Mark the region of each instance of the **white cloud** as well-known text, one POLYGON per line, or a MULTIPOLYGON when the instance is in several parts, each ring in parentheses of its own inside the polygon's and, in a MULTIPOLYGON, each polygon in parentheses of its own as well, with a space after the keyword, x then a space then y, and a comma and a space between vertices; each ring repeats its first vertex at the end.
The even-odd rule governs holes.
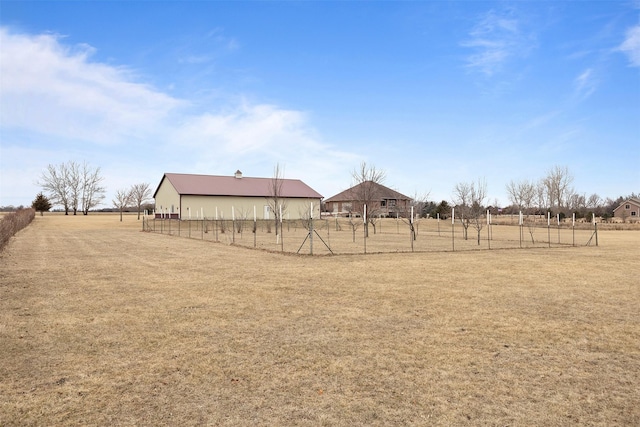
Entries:
POLYGON ((207 34, 207 37, 212 39, 220 46, 229 51, 234 51, 240 48, 240 44, 235 38, 225 35, 224 28, 216 27, 207 34))
POLYGON ((203 173, 231 173, 239 168, 249 176, 270 176, 274 165, 278 163, 286 167, 286 177, 302 179, 309 183, 318 182, 318 176, 348 176, 348 171, 359 161, 357 157, 349 152, 338 150, 322 142, 316 132, 308 122, 307 115, 299 111, 282 109, 272 105, 255 105, 244 103, 224 113, 208 113, 187 118, 183 125, 175 129, 170 137, 170 146, 180 146, 197 155, 196 170, 203 173))
POLYGON ((590 67, 583 72, 574 80, 575 92, 577 97, 582 100, 588 98, 596 90, 597 84, 597 80, 595 74, 590 67))
MULTIPOLYGON (((265 104, 220 100, 215 109, 195 111, 200 102, 174 98, 140 81, 133 71, 90 60, 96 49, 85 45, 67 46, 61 36, 18 34, 0 27, 0 98, 2 142, 0 193, 0 204, 28 204, 39 189, 34 182, 25 182, 23 170, 42 171, 48 164, 71 160, 88 162, 104 170, 106 183, 138 182, 142 180, 155 184, 163 171, 228 174, 241 167, 248 176, 270 176, 275 163, 285 164, 288 178, 299 178, 313 186, 332 190, 333 186, 324 176, 348 176, 348 172, 358 161, 355 155, 336 149, 323 142, 303 112, 265 104)), ((107 203, 112 199, 108 192, 107 203)))
POLYGON ((140 136, 142 130, 149 129, 165 118, 174 110, 184 105, 184 102, 170 97, 134 80, 132 73, 128 70, 90 61, 94 49, 85 45, 70 47, 63 45, 59 36, 49 35, 33 36, 13 33, 4 28, 0 28, 0 75, 0 107, 3 111, 2 124, 3 128, 25 129, 31 131, 93 143, 112 144, 127 142, 133 137, 140 136))
POLYGON ((190 117, 183 126, 179 128, 174 136, 174 140, 190 141, 186 144, 204 147, 215 143, 217 149, 240 155, 267 149, 277 142, 287 145, 308 141, 308 137, 304 133, 304 116, 301 112, 290 110, 284 110, 272 105, 253 105, 243 104, 232 111, 217 114, 208 113, 198 116, 190 117))
POLYGON ((622 44, 618 48, 618 50, 624 52, 628 56, 631 66, 640 67, 640 24, 627 30, 625 39, 622 44))
POLYGON ((515 57, 525 55, 532 47, 531 37, 524 32, 520 20, 513 17, 511 12, 501 13, 491 10, 482 16, 480 20, 469 33, 469 39, 461 43, 462 47, 472 48, 475 52, 467 57, 467 64, 469 68, 479 71, 489 77, 501 71, 507 62, 515 57))

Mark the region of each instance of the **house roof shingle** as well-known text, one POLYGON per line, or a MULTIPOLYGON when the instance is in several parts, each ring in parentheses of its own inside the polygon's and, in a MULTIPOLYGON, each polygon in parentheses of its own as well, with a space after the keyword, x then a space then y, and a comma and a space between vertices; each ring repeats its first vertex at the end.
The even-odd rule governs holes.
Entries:
MULTIPOLYGON (((373 182, 366 182, 369 184, 373 184, 376 188, 376 196, 380 199, 410 200, 411 198, 387 187, 381 184, 373 182)), ((364 183, 360 183, 325 200, 325 202, 350 202, 357 199, 358 189, 361 186, 366 184, 364 183)))
POLYGON ((640 199, 632 197, 624 201, 615 208, 614 207, 614 212, 615 212, 620 209, 627 204, 633 204, 640 207, 640 199))
MULTIPOLYGON (((264 197, 272 196, 272 178, 267 178, 224 176, 171 173, 165 173, 154 194, 154 199, 165 178, 170 182, 179 194, 184 195, 219 196, 264 197)), ((300 180, 292 179, 282 179, 281 197, 290 198, 323 198, 320 194, 300 180)))

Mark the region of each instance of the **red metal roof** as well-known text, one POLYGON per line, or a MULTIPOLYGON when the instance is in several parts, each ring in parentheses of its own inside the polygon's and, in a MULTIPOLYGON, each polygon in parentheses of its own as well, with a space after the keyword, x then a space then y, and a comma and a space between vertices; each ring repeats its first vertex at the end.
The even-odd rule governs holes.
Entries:
MULTIPOLYGON (((154 198, 163 181, 167 179, 180 195, 226 196, 257 197, 270 197, 272 193, 272 178, 265 178, 225 176, 165 173, 154 194, 154 198)), ((282 179, 281 197, 290 198, 308 198, 321 199, 322 195, 317 192, 300 180, 290 179, 282 179)))

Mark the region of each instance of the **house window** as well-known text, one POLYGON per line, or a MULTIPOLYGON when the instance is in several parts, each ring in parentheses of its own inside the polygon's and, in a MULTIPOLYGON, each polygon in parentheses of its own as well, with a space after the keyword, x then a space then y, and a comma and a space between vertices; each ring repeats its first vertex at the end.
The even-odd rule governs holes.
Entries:
POLYGON ((630 209, 630 205, 628 203, 626 206, 625 204, 625 209, 628 210, 630 209))
POLYGON ((382 207, 386 207, 386 202, 387 202, 386 200, 382 200, 380 203, 381 208, 382 207))
POLYGON ((631 216, 636 216, 637 212, 636 211, 632 211, 631 214, 631 216))
POLYGON ((389 200, 388 203, 390 207, 392 207, 396 206, 396 200, 389 200))

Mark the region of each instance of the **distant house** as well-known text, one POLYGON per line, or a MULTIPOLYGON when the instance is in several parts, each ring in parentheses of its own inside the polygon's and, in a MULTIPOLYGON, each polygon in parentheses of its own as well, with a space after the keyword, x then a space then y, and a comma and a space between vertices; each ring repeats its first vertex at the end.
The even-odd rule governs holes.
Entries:
MULTIPOLYGON (((272 202, 273 190, 273 178, 243 177, 241 172, 237 171, 233 176, 197 175, 193 174, 165 173, 162 178, 154 194, 156 210, 156 217, 164 217, 185 219, 208 218, 228 219, 237 218, 254 219, 254 212, 257 219, 274 219, 272 202)), ((308 215, 312 203, 315 216, 319 217, 322 196, 302 181, 294 179, 281 179, 280 201, 275 208, 282 209, 282 218, 287 219, 297 219, 308 215)))
POLYGON ((625 221, 640 221, 640 199, 636 198, 630 198, 623 202, 618 207, 614 209, 613 213, 615 218, 619 218, 625 221))
POLYGON ((354 214, 362 214, 363 210, 362 202, 363 198, 371 201, 367 207, 368 212, 378 216, 396 216, 407 217, 410 211, 411 198, 378 183, 371 181, 366 181, 324 200, 325 206, 323 211, 333 214, 341 215, 354 214), (363 197, 363 194, 368 194, 368 196, 363 197))

